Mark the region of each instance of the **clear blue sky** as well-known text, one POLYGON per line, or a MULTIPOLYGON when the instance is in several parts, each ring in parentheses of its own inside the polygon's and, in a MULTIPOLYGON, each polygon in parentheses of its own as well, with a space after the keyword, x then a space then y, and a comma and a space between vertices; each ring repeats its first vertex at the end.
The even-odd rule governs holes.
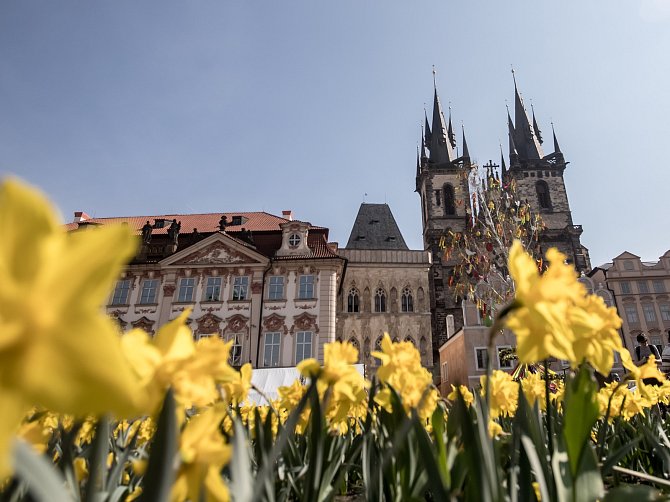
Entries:
POLYGON ((77 209, 96 216, 260 210, 278 214, 290 208, 298 218, 331 228, 331 239, 345 244, 360 202, 389 202, 410 247, 421 248, 419 197, 413 192, 416 154, 424 103, 432 103, 432 65, 436 66, 442 103, 451 102, 455 124, 464 123, 471 155, 482 163, 500 158, 498 143, 506 139, 505 100, 513 100, 512 63, 527 105, 531 98, 544 135, 549 140, 552 119, 568 165, 566 180, 575 223, 584 225, 583 243, 589 248, 595 266, 626 250, 652 260, 670 248, 668 137, 670 112, 670 6, 668 0, 465 1, 316 0, 254 1, 113 0, 103 1, 4 0, 0 5, 0 174, 15 173, 46 190, 69 222, 77 209))

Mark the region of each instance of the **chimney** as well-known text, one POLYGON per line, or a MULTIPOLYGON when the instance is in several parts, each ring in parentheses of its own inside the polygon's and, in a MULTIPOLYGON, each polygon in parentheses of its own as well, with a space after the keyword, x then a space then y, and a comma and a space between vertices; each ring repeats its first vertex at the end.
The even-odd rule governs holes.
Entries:
POLYGON ((74 222, 77 223, 83 222, 92 218, 86 213, 82 211, 77 211, 75 212, 74 213, 74 222))
POLYGON ((282 213, 283 217, 288 220, 292 222, 293 218, 292 210, 283 210, 282 213))

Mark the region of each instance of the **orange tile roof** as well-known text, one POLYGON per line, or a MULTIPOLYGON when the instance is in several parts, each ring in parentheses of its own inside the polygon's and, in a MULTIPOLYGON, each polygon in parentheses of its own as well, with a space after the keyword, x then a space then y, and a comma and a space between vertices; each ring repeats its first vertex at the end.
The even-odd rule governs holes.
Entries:
MULTIPOLYGON (((171 220, 175 219, 181 222, 180 234, 191 233, 196 229, 201 233, 219 231, 219 221, 222 215, 226 215, 230 224, 234 216, 242 216, 245 221, 239 225, 229 225, 226 230, 239 231, 243 228, 252 232, 265 231, 280 231, 280 225, 290 220, 264 212, 228 212, 226 213, 184 214, 172 214, 141 216, 94 218, 86 219, 81 223, 99 225, 118 223, 125 223, 131 226, 138 234, 148 220, 153 226, 155 220, 160 219, 171 220)), ((170 224, 170 220, 163 228, 154 228, 152 234, 157 235, 166 234, 170 224)), ((65 225, 67 231, 77 229, 80 223, 72 222, 65 225)), ((309 228, 324 228, 312 226, 309 228)))

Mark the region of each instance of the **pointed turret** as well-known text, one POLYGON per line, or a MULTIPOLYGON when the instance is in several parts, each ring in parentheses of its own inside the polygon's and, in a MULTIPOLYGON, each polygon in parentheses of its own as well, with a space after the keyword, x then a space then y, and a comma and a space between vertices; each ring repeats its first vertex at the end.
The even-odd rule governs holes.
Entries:
POLYGON ((509 112, 508 108, 508 127, 509 145, 509 149, 510 167, 517 163, 519 155, 516 146, 514 138, 516 133, 515 128, 513 124, 509 112))
POLYGON ((463 150, 462 157, 469 159, 470 158, 469 151, 466 140, 464 129, 463 125, 462 127, 462 138, 463 150))
POLYGON ((553 121, 552 123, 552 128, 554 147, 554 153, 562 153, 560 149, 559 143, 558 143, 555 131, 553 121))
POLYGON ((537 160, 543 158, 544 156, 541 146, 530 123, 530 120, 517 87, 515 77, 513 72, 515 92, 515 119, 514 126, 515 132, 514 141, 520 158, 526 160, 537 160))
POLYGON ((507 170, 505 160, 504 154, 503 153, 502 144, 500 144, 501 160, 501 180, 503 180, 504 181, 507 174, 507 170))
POLYGON ((427 159, 428 157, 426 150, 426 145, 428 144, 428 140, 426 136, 426 133, 422 125, 421 143, 420 152, 420 159, 423 161, 427 159))
POLYGON ((540 145, 543 144, 543 139, 535 117, 533 104, 531 103, 532 116, 533 126, 534 132, 540 145))
POLYGON ((425 128, 425 132, 423 133, 424 145, 425 146, 429 147, 430 144, 432 140, 432 138, 430 126, 428 122, 425 107, 424 108, 425 128))
POLYGON ((448 130, 448 137, 452 148, 456 148, 456 139, 455 134, 453 131, 451 113, 451 106, 449 109, 448 130))
POLYGON ((436 87, 434 93, 434 100, 431 133, 431 141, 429 145, 430 155, 430 159, 432 163, 439 164, 448 163, 454 161, 454 155, 451 144, 447 137, 448 132, 436 87))

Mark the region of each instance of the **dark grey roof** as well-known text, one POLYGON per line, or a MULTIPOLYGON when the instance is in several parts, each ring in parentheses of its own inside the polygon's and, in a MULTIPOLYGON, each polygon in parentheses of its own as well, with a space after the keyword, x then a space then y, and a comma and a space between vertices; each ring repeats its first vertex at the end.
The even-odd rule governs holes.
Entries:
POLYGON ((393 216, 389 206, 386 204, 373 204, 363 203, 360 207, 349 238, 346 249, 368 249, 409 250, 393 216))

